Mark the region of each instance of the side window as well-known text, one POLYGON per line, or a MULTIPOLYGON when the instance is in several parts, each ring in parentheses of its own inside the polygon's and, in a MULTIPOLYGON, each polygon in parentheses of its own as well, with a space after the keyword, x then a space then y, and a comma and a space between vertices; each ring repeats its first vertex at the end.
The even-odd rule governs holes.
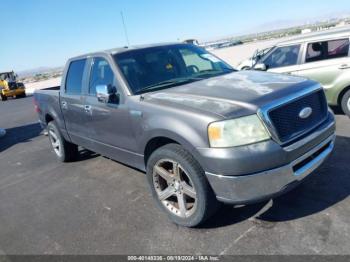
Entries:
POLYGON ((325 41, 321 42, 309 43, 307 47, 306 57, 305 61, 308 62, 313 62, 322 60, 329 59, 344 57, 348 56, 349 50, 349 39, 338 39, 340 40, 335 40, 325 41))
POLYGON ((86 59, 84 59, 80 60, 74 61, 70 63, 67 75, 66 84, 66 93, 71 94, 81 94, 82 87, 83 77, 86 61, 86 59))
POLYGON ((349 50, 349 39, 341 39, 339 40, 328 41, 327 44, 327 58, 329 59, 343 57, 348 56, 349 50))
POLYGON ((270 69, 280 67, 296 65, 298 60, 298 57, 300 49, 300 45, 291 45, 293 46, 278 47, 269 54, 263 62, 264 62, 268 69, 270 69))
POLYGON ((94 58, 93 61, 90 77, 89 90, 89 94, 91 94, 95 95, 96 93, 96 86, 101 85, 114 86, 114 88, 116 84, 116 80, 113 72, 108 62, 103 58, 94 58))
POLYGON ((305 62, 313 62, 321 60, 323 60, 325 56, 325 54, 323 46, 323 42, 317 42, 313 43, 309 43, 307 47, 306 57, 305 62))

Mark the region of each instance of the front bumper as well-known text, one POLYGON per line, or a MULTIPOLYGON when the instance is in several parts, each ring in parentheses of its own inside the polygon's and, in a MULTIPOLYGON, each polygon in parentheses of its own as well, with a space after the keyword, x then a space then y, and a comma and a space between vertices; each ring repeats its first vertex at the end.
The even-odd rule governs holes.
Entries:
POLYGON ((333 134, 321 143, 302 156, 288 164, 281 167, 254 174, 242 176, 226 176, 218 175, 206 172, 207 177, 211 186, 216 194, 218 200, 229 203, 238 204, 247 204, 260 201, 274 197, 291 189, 323 163, 333 150, 334 146, 335 135, 333 134))
POLYGON ((283 147, 272 139, 264 142, 243 146, 231 148, 197 148, 195 157, 206 172, 226 176, 244 176, 261 172, 281 167, 286 165, 301 157, 335 133, 335 120, 333 114, 329 113, 328 118, 318 127, 305 137, 301 138, 292 144, 283 147))

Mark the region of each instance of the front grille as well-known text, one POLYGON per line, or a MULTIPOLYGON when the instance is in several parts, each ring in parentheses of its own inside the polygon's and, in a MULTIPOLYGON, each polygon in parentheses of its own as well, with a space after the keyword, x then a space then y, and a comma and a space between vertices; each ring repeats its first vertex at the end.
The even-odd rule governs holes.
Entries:
POLYGON ((309 131, 325 120, 328 111, 326 99, 323 91, 320 90, 283 105, 271 110, 268 114, 270 119, 276 130, 278 135, 281 142, 286 142, 291 140, 296 137, 309 131), (312 114, 308 117, 304 119, 299 117, 299 113, 306 107, 312 108, 312 114))

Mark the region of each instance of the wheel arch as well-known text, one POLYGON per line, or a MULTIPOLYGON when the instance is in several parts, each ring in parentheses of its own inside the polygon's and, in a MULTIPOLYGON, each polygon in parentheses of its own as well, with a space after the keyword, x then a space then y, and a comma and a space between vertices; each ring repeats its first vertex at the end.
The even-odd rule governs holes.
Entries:
POLYGON ((172 143, 181 145, 181 144, 173 139, 163 136, 152 137, 147 143, 144 150, 144 163, 146 167, 147 165, 147 163, 150 156, 153 152, 159 148, 168 144, 172 144, 172 143))
POLYGON ((45 116, 45 123, 47 124, 52 121, 54 121, 54 117, 49 113, 46 113, 45 116))
POLYGON ((71 142, 71 140, 66 129, 66 127, 64 121, 63 116, 57 115, 57 113, 53 110, 48 110, 44 115, 44 119, 41 120, 46 122, 44 122, 45 128, 50 122, 55 121, 56 124, 61 134, 64 138, 66 140, 70 142, 71 142))
POLYGON ((146 144, 145 142, 143 153, 144 151, 144 159, 145 167, 147 166, 147 162, 150 156, 154 151, 163 146, 167 144, 171 144, 172 143, 181 145, 184 149, 188 151, 199 163, 200 161, 199 156, 197 151, 195 147, 188 141, 184 138, 175 133, 170 132, 172 131, 164 130, 158 130, 158 131, 148 138, 146 144))
POLYGON ((337 100, 337 104, 339 108, 343 111, 341 105, 342 99, 346 92, 350 90, 350 85, 346 87, 339 93, 337 100))

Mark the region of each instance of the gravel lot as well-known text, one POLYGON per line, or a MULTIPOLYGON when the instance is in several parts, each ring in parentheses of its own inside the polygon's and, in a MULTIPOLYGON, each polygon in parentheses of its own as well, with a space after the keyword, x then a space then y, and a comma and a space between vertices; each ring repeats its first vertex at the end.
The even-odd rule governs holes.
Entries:
POLYGON ((26 89, 26 93, 29 94, 33 94, 35 90, 40 89, 44 89, 48 87, 50 87, 59 86, 61 83, 61 77, 56 77, 58 78, 54 78, 43 81, 30 83, 25 84, 26 89))
POLYGON ((272 201, 243 207, 224 206, 219 213, 199 229, 181 228, 169 222, 165 215, 156 207, 149 193, 145 175, 138 171, 90 152, 83 151, 78 162, 64 164, 58 162, 49 145, 48 138, 42 135, 32 104, 32 96, 21 99, 11 99, 0 103, 0 128, 7 128, 7 135, 0 140, 0 254, 192 254, 350 254, 350 167, 350 120, 342 115, 337 115, 337 139, 334 153, 323 166, 295 190, 272 201))
POLYGON ((270 47, 281 41, 287 40, 289 38, 279 38, 281 39, 276 39, 256 42, 248 43, 249 44, 239 45, 235 46, 226 48, 212 50, 211 52, 217 56, 224 60, 232 66, 234 67, 236 66, 242 61, 252 56, 255 50, 259 49, 260 50, 265 48, 270 47))

